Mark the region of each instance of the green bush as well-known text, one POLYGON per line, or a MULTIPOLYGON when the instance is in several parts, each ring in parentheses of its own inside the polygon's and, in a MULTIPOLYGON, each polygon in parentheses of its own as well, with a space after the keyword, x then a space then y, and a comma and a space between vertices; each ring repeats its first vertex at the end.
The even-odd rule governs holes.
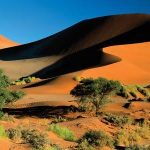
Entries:
POLYGON ((42 150, 46 148, 46 146, 50 144, 48 140, 45 136, 45 135, 40 133, 36 130, 32 129, 24 129, 26 130, 22 130, 21 133, 22 134, 22 138, 25 142, 30 144, 33 148, 38 150, 42 150))
POLYGON ((13 117, 8 115, 8 114, 1 111, 0 112, 0 120, 7 121, 14 121, 14 118, 13 117))
POLYGON ((77 98, 77 102, 79 106, 83 106, 92 109, 90 110, 95 110, 96 113, 98 113, 99 109, 104 105, 110 101, 109 97, 114 94, 120 91, 121 87, 122 87, 119 81, 108 80, 104 78, 93 79, 89 78, 90 79, 85 79, 81 80, 79 84, 73 89, 71 90, 70 94, 76 97, 77 98))
POLYGON ((78 150, 95 150, 95 148, 93 146, 89 145, 88 141, 87 140, 83 140, 78 144, 77 149, 78 150))
POLYGON ((82 142, 86 142, 93 147, 102 147, 107 146, 112 148, 114 144, 113 140, 112 139, 112 138, 107 135, 102 131, 91 131, 93 130, 86 132, 81 139, 79 139, 78 143, 81 144, 82 142))
POLYGON ((63 122, 67 121, 67 119, 60 116, 59 116, 53 120, 52 123, 56 123, 63 122))
POLYGON ((7 135, 3 126, 0 126, 0 138, 4 138, 8 136, 7 135))
POLYGON ((9 128, 7 131, 6 129, 6 131, 8 138, 12 139, 10 140, 15 140, 21 138, 22 135, 20 130, 18 129, 9 128))
POLYGON ((75 137, 73 132, 67 128, 65 127, 63 127, 57 124, 51 124, 48 129, 49 130, 57 134, 62 138, 68 141, 75 141, 76 138, 75 137))
POLYGON ((143 87, 138 85, 137 88, 138 91, 143 95, 147 97, 150 97, 150 92, 146 89, 143 87))
POLYGON ((39 80, 41 79, 34 77, 32 77, 28 76, 30 77, 24 77, 18 80, 11 82, 11 85, 24 85, 25 84, 34 82, 39 80))
POLYGON ((123 97, 127 99, 127 97, 128 99, 130 95, 126 87, 127 86, 123 86, 123 84, 119 92, 117 93, 118 95, 123 97))
POLYGON ((0 88, 5 88, 9 86, 10 85, 10 81, 8 77, 7 77, 4 73, 0 68, 0 88))
POLYGON ((115 144, 118 146, 122 145, 126 147, 134 145, 140 142, 141 140, 141 135, 137 132, 135 130, 129 131, 126 129, 121 129, 123 130, 119 131, 115 139, 115 144))
POLYGON ((136 99, 137 98, 137 94, 133 91, 128 92, 130 93, 130 95, 136 99))
POLYGON ((126 124, 131 124, 133 121, 133 119, 129 118, 130 117, 120 115, 118 116, 119 115, 108 114, 103 118, 109 122, 114 124, 118 126, 122 126, 126 124))
POLYGON ((0 110, 2 110, 2 109, 5 105, 9 103, 14 102, 19 99, 23 97, 24 95, 25 94, 21 91, 10 91, 6 89, 0 89, 0 110))

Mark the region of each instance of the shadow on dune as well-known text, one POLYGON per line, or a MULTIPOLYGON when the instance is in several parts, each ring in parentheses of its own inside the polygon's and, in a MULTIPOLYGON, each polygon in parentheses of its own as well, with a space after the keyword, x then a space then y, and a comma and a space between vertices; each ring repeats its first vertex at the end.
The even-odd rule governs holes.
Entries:
MULTIPOLYGON (((32 71, 29 75, 31 75, 42 78, 50 78, 59 76, 68 73, 89 68, 107 65, 119 61, 119 59, 104 53, 101 51, 105 47, 115 45, 137 43, 150 41, 150 15, 138 14, 132 14, 128 15, 117 15, 104 17, 100 17, 92 19, 85 20, 78 23, 62 31, 44 39, 34 42, 10 48, 7 48, 0 51, 0 61, 8 61, 25 60, 32 59, 34 65, 35 61, 34 58, 48 57, 49 61, 46 62, 45 66, 41 68, 37 71, 35 66, 32 71), (57 56, 57 61, 54 60, 54 56, 57 56)), ((27 70, 29 68, 24 68, 27 70)), ((21 62, 17 62, 20 63, 21 66, 21 62)))
POLYGON ((85 69, 93 68, 94 67, 98 67, 106 65, 117 62, 121 60, 119 57, 116 57, 112 55, 105 53, 95 47, 94 49, 93 47, 82 51, 80 51, 74 54, 68 55, 59 60, 55 63, 46 67, 43 69, 31 75, 41 78, 49 78, 56 77, 60 75, 85 69))
POLYGON ((10 115, 14 115, 19 118, 27 116, 42 118, 52 118, 52 115, 63 115, 71 111, 74 112, 78 109, 74 106, 54 106, 56 107, 48 106, 38 106, 36 107, 20 108, 16 109, 6 108, 3 109, 4 112, 9 114, 10 115))

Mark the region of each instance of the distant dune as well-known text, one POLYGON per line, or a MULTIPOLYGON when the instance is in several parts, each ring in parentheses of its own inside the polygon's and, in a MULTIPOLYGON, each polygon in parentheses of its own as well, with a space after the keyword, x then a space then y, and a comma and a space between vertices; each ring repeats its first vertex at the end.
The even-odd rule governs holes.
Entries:
POLYGON ((0 49, 11 47, 19 45, 19 44, 12 41, 1 35, 0 36, 0 49))
POLYGON ((148 84, 150 79, 150 58, 149 60, 150 52, 150 15, 140 14, 132 14, 128 15, 120 15, 101 17, 82 21, 62 31, 44 39, 31 43, 9 48, 2 49, 0 52, 0 68, 4 69, 7 74, 13 79, 15 79, 31 75, 47 80, 35 85, 29 86, 25 90, 29 92, 37 93, 42 92, 41 88, 45 88, 44 93, 67 93, 76 83, 72 79, 75 75, 86 77, 100 77, 100 76, 121 81, 124 83, 128 83, 132 84, 136 83, 143 84, 148 84))

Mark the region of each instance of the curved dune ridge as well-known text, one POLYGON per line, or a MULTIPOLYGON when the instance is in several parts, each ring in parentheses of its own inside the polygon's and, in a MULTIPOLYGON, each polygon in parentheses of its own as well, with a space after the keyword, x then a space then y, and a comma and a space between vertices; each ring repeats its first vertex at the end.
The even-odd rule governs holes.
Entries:
POLYGON ((0 49, 11 47, 19 45, 19 44, 12 41, 5 37, 1 35, 0 36, 0 49))
POLYGON ((44 39, 34 42, 0 50, 0 68, 5 70, 6 74, 11 75, 11 79, 15 79, 31 75, 48 80, 25 88, 25 91, 36 93, 42 92, 47 93, 67 93, 77 83, 71 79, 77 75, 85 77, 98 77, 100 76, 122 81, 124 83, 137 83, 148 84, 150 77, 150 59, 148 58, 150 55, 150 19, 150 15, 140 14, 132 14, 128 15, 118 15, 95 18, 82 21, 62 31, 44 39))

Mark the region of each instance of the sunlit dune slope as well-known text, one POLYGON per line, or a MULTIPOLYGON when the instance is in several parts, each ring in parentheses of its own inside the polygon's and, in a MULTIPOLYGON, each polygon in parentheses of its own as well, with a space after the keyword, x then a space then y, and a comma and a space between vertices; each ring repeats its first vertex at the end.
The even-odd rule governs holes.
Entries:
POLYGON ((0 49, 11 47, 19 45, 18 44, 12 41, 1 35, 0 36, 0 49))
POLYGON ((75 83, 72 79, 72 76, 75 76, 75 73, 80 71, 80 76, 87 77, 97 77, 102 76, 107 78, 119 80, 125 83, 140 83, 144 84, 149 82, 149 70, 150 68, 148 64, 150 62, 148 58, 149 54, 150 28, 150 15, 140 14, 129 14, 127 15, 118 15, 94 18, 95 19, 88 19, 80 22, 64 30, 46 38, 38 41, 18 46, 17 47, 7 48, 0 51, 0 66, 6 73, 8 75, 13 79, 17 79, 22 77, 31 75, 34 76, 39 77, 42 79, 48 79, 48 81, 35 84, 31 86, 27 86, 26 90, 33 88, 41 91, 39 87, 44 88, 46 85, 45 93, 47 88, 49 92, 60 91, 62 93, 70 90, 75 83))
POLYGON ((111 79, 119 80, 126 84, 146 84, 150 83, 150 58, 149 60, 150 54, 150 42, 147 42, 143 43, 134 44, 126 45, 121 45, 108 47, 104 49, 105 52, 118 56, 122 59, 122 61, 111 65, 97 68, 88 70, 83 72, 82 75, 84 77, 98 77, 100 76, 105 77, 111 79))

